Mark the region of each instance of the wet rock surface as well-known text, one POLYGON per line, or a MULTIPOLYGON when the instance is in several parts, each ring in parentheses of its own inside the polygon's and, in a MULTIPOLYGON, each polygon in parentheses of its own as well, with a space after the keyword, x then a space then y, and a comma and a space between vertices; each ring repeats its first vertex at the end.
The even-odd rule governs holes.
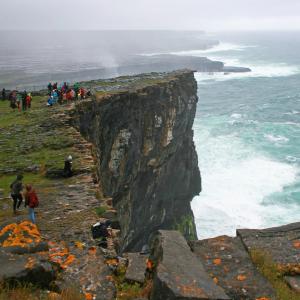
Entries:
POLYGON ((182 299, 230 299, 225 293, 223 289, 215 284, 213 280, 205 270, 201 262, 191 250, 183 236, 177 231, 167 231, 161 230, 153 238, 151 244, 151 250, 150 259, 154 262, 156 269, 153 281, 153 286, 152 293, 150 298, 154 300, 182 299))
POLYGON ((226 236, 222 236, 216 238, 203 240, 199 241, 191 242, 191 247, 193 251, 197 256, 200 262, 203 264, 206 271, 217 284, 222 287, 228 296, 232 299, 240 300, 241 299, 276 299, 275 292, 270 284, 258 271, 256 267, 252 262, 250 257, 239 237, 234 238, 226 236))

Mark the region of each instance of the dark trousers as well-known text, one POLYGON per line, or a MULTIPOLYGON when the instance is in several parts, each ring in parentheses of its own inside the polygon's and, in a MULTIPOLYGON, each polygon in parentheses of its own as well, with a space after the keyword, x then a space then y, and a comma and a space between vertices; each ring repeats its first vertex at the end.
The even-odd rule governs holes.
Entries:
POLYGON ((16 211, 16 209, 20 207, 22 202, 23 198, 21 194, 13 195, 12 193, 11 197, 12 195, 13 203, 13 209, 15 213, 16 211))

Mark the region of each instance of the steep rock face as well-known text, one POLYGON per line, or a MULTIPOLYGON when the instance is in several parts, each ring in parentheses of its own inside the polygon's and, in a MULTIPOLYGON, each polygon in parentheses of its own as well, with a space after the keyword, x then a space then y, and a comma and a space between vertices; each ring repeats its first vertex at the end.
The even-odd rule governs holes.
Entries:
POLYGON ((93 100, 79 103, 73 112, 73 125, 77 127, 84 136, 94 144, 98 162, 97 172, 104 196, 113 196, 113 204, 118 212, 118 216, 121 226, 121 251, 128 250, 140 250, 142 246, 146 244, 151 233, 159 229, 179 229, 189 239, 196 239, 196 232, 193 213, 190 206, 190 202, 201 189, 201 181, 196 152, 194 147, 192 126, 196 111, 197 95, 197 85, 192 71, 182 71, 166 74, 152 74, 147 77, 135 77, 136 81, 129 79, 131 85, 119 87, 117 92, 105 93, 98 93, 93 100))

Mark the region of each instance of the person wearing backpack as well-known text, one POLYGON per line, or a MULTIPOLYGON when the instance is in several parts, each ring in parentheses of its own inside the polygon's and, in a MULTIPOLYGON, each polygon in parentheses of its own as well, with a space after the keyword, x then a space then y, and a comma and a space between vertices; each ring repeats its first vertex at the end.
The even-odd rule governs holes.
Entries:
POLYGON ((28 185, 30 184, 26 185, 25 203, 25 207, 29 206, 29 217, 32 223, 35 224, 35 214, 34 209, 39 206, 39 201, 37 195, 35 191, 32 187, 32 185, 28 185))
POLYGON ((16 210, 19 209, 23 200, 22 192, 23 188, 23 186, 22 182, 23 176, 21 175, 17 175, 17 177, 15 181, 14 180, 10 186, 11 192, 11 196, 13 200, 13 208, 14 214, 16 214, 16 210))

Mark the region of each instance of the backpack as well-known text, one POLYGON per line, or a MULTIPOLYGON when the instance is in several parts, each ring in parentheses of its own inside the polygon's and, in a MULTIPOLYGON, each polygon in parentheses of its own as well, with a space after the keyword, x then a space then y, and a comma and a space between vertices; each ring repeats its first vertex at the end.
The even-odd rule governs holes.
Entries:
POLYGON ((29 202, 29 206, 32 208, 35 208, 39 206, 39 201, 37 196, 35 192, 30 192, 28 196, 30 200, 29 202))
POLYGON ((109 226, 107 226, 108 224, 107 223, 99 222, 97 223, 91 227, 91 228, 93 239, 102 238, 106 239, 109 235, 107 228, 109 226))

